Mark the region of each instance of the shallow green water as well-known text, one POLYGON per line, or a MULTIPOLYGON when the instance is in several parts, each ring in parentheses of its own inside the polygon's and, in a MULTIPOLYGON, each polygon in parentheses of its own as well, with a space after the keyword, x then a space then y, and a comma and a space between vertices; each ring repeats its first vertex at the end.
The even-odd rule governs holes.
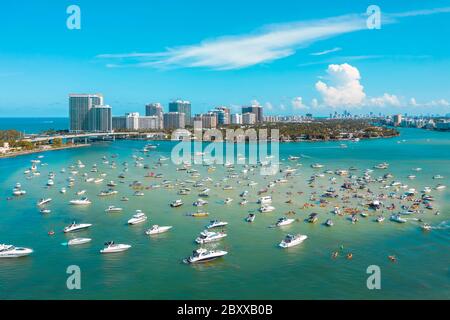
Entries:
MULTIPOLYGON (((319 195, 330 186, 328 177, 318 179, 314 189, 307 186, 306 180, 315 172, 309 165, 320 161, 328 169, 348 169, 351 165, 359 168, 356 174, 383 161, 390 163, 389 171, 400 181, 421 191, 425 185, 433 187, 439 182, 450 186, 450 134, 411 129, 403 131, 399 138, 347 143, 349 148, 340 148, 338 143, 293 143, 280 145, 280 154, 283 164, 296 165, 286 159, 290 155, 303 155, 297 176, 272 189, 276 211, 259 215, 253 224, 244 223, 245 215, 256 210, 257 191, 280 176, 264 178, 257 169, 248 175, 260 184, 253 188, 237 183, 238 179, 232 179, 222 184, 232 184, 235 190, 226 192, 210 183, 211 193, 207 210, 211 217, 228 221, 228 238, 211 246, 227 250, 229 254, 223 259, 199 266, 189 266, 180 262, 196 248, 194 239, 210 219, 186 217, 186 213, 196 211, 191 204, 198 198, 196 190, 187 196, 176 195, 179 188, 144 190, 145 197, 135 197, 128 185, 135 180, 141 181, 147 186, 167 180, 192 179, 185 171, 176 171, 173 164, 149 170, 134 166, 132 155, 145 156, 144 164, 155 164, 160 156, 168 157, 174 144, 170 142, 161 142, 157 150, 149 152, 149 158, 138 152, 146 143, 142 141, 121 141, 95 145, 89 148, 49 152, 42 161, 48 165, 39 167, 42 176, 27 180, 23 172, 37 155, 1 160, 0 242, 33 248, 35 252, 30 257, 0 261, 0 299, 292 299, 412 299, 429 298, 448 299, 450 295, 450 225, 449 220, 450 198, 448 190, 434 192, 435 206, 441 213, 438 217, 428 211, 420 217, 434 226, 432 232, 424 233, 415 220, 401 225, 386 220, 382 225, 374 222, 373 217, 361 218, 359 223, 353 225, 345 218, 334 217, 328 212, 333 205, 324 208, 300 209, 314 190, 319 195), (60 245, 72 237, 60 231, 73 220, 93 224, 92 228, 75 235, 94 239, 90 244, 71 248, 60 245), (106 198, 96 197, 109 180, 119 181, 123 161, 130 163, 124 184, 117 185, 119 195, 106 198), (76 185, 64 195, 59 193, 60 188, 67 185, 69 170, 63 174, 60 169, 75 163, 79 159, 87 166, 76 177, 76 185), (68 290, 66 286, 66 268, 70 265, 79 265, 82 273, 81 290, 68 290), (287 233, 302 233, 310 237, 302 244, 288 250, 279 249, 277 245, 287 233), (131 244, 132 248, 123 254, 101 255, 99 251, 107 240, 131 244), (366 286, 368 265, 378 265, 381 269, 381 290, 368 290, 366 286), (95 162, 107 176, 102 185, 83 182, 81 173, 86 172, 91 176, 99 176, 88 171, 95 162), (290 209, 296 211, 299 222, 282 228, 267 228, 290 209), (77 198, 75 191, 85 189, 93 204, 86 208, 70 206, 67 201, 77 198), (308 224, 302 221, 310 212, 319 212, 320 222, 332 217, 336 225, 329 229, 320 223, 308 224), (170 232, 156 237, 145 236, 144 231, 153 224, 174 226, 170 232), (129 227, 126 223, 137 208, 143 210, 150 219, 144 224, 129 227), (50 215, 41 216, 35 202, 43 196, 53 198, 50 215), (7 201, 16 182, 20 182, 27 192, 26 196, 7 201), (118 154, 116 170, 102 163, 102 157, 118 154), (244 190, 250 190, 248 206, 239 206, 239 194, 244 190), (49 171, 56 172, 55 185, 49 189, 45 187, 49 171), (126 209, 121 213, 105 214, 107 205, 115 205, 126 209), (185 205, 177 209, 169 208, 169 202, 182 197, 185 205), (165 174, 163 179, 143 178, 147 171, 165 174), (345 246, 338 259, 332 259, 330 254, 341 246, 345 246), (396 255, 398 260, 395 264, 388 260, 387 255, 396 255), (437 182, 431 178, 438 173, 446 177, 437 182), (228 196, 235 200, 226 206, 222 202, 228 196), (344 259, 347 252, 353 252, 353 260, 344 259), (121 196, 129 196, 130 202, 120 202, 121 196), (406 179, 409 174, 418 175, 414 181, 406 179), (55 236, 47 236, 48 230, 56 230, 55 236), (415 167, 423 168, 422 172, 412 172, 415 167), (293 204, 284 203, 292 198, 293 204)), ((209 174, 205 166, 195 166, 203 177, 210 176, 216 182, 228 175, 224 167, 217 165, 217 171, 209 174)), ((375 170, 372 175, 378 177, 387 171, 375 170)), ((379 184, 373 184, 373 191, 380 194, 379 184)), ((337 188, 345 180, 338 178, 337 188)), ((239 173, 242 166, 236 166, 239 173)))

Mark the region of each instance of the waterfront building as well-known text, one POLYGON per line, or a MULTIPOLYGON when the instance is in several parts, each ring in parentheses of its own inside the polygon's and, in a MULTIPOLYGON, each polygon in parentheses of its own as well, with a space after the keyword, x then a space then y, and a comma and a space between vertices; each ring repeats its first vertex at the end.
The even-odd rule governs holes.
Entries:
POLYGON ((242 114, 248 113, 252 113, 255 114, 256 122, 258 123, 262 123, 264 119, 263 116, 263 107, 258 105, 254 105, 250 106, 243 106, 242 109, 242 114))
POLYGON ((242 115, 242 124, 248 125, 252 125, 257 123, 257 117, 255 113, 247 112, 242 115))
POLYGON ((134 112, 132 113, 128 113, 124 116, 126 116, 126 128, 130 130, 138 130, 139 128, 139 114, 138 112, 134 112))
POLYGON ((231 117, 231 124, 238 125, 242 124, 242 115, 240 114, 232 114, 231 117))
POLYGON ((229 125, 231 122, 231 116, 230 109, 226 107, 222 106, 218 106, 220 107, 216 107, 212 112, 216 114, 217 116, 217 124, 220 125, 229 125))
MULTIPOLYGON (((184 118, 185 125, 192 125, 191 112, 191 104, 189 101, 177 100, 169 103, 169 112, 174 113, 184 113, 185 115, 185 120, 184 118)), ((166 127, 165 124, 164 127, 166 127)))
POLYGON ((112 117, 112 129, 115 130, 123 130, 127 129, 127 120, 126 116, 116 116, 112 117))
POLYGON ((89 114, 89 131, 94 132, 112 132, 112 108, 107 105, 94 106, 94 107, 90 109, 89 114))
POLYGON ((205 129, 209 129, 216 128, 218 123, 218 118, 216 113, 214 112, 210 112, 206 114, 197 114, 194 118, 193 122, 200 121, 202 124, 202 128, 205 129))
POLYGON ((162 129, 163 127, 163 114, 164 114, 162 105, 159 103, 149 103, 151 104, 146 105, 146 116, 157 116, 159 120, 159 122, 158 127, 162 129))
POLYGON ((395 116, 394 114, 393 121, 394 126, 400 126, 402 122, 402 115, 400 114, 396 114, 395 116))
POLYGON ((162 129, 161 126, 162 121, 161 120, 159 116, 155 115, 151 116, 139 116, 138 121, 138 129, 143 130, 147 129, 150 130, 157 130, 162 129))
POLYGON ((98 106, 103 105, 103 95, 99 94, 69 94, 69 130, 72 132, 79 132, 88 131, 90 126, 89 119, 90 111, 94 106, 98 106))
POLYGON ((163 118, 163 125, 165 129, 184 129, 185 127, 185 113, 177 112, 167 112, 169 113, 164 113, 163 118))

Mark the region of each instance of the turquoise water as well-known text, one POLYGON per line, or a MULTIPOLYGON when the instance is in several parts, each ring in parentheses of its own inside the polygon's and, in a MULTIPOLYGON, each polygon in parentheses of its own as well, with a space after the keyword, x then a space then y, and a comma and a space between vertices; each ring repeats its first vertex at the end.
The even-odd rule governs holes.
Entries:
POLYGON ((27 134, 35 133, 39 133, 50 129, 57 130, 64 130, 68 129, 69 123, 69 119, 67 118, 56 117, 40 118, 4 118, 0 117, 0 130, 7 130, 14 129, 23 132, 27 134))
MULTIPOLYGON (((373 178, 389 172, 398 180, 418 190, 441 183, 450 186, 450 134, 406 128, 398 138, 347 143, 349 148, 340 148, 339 143, 331 142, 282 144, 279 151, 283 166, 296 164, 286 159, 290 155, 303 155, 297 174, 286 183, 271 189, 276 210, 270 213, 259 214, 252 225, 243 221, 246 216, 257 209, 257 191, 281 176, 269 177, 260 176, 259 169, 249 173, 250 179, 260 183, 253 189, 231 178, 222 184, 231 184, 235 190, 227 191, 213 185, 229 174, 225 168, 218 165, 216 172, 208 173, 206 166, 194 166, 203 178, 208 176, 214 179, 207 209, 211 218, 194 218, 185 215, 196 210, 191 204, 198 198, 196 188, 187 196, 176 195, 180 188, 144 190, 145 197, 135 197, 128 185, 137 179, 147 186, 169 179, 176 183, 188 179, 197 180, 184 171, 177 171, 172 163, 149 170, 134 166, 133 155, 145 157, 144 164, 154 165, 160 156, 170 156, 173 142, 159 142, 160 146, 147 157, 140 152, 146 141, 120 141, 98 144, 88 148, 48 152, 41 161, 49 165, 39 167, 42 176, 27 180, 23 172, 37 155, 1 160, 0 242, 33 248, 35 252, 30 257, 0 261, 0 298, 5 299, 430 299, 450 299, 449 241, 450 237, 450 196, 448 190, 433 191, 435 209, 440 209, 440 216, 427 211, 419 217, 433 225, 431 232, 423 232, 416 220, 400 225, 387 220, 381 224, 374 222, 374 217, 362 218, 354 225, 344 217, 335 216, 328 212, 336 205, 355 207, 362 199, 350 199, 346 205, 340 199, 334 200, 325 208, 300 209, 309 199, 311 192, 323 193, 330 185, 328 177, 318 178, 313 189, 305 181, 316 171, 309 166, 317 162, 332 170, 358 167, 357 175, 383 161, 390 163, 390 170, 373 170, 373 178), (185 265, 180 261, 198 247, 193 241, 210 219, 228 220, 227 239, 209 246, 226 250, 230 253, 222 259, 199 266, 185 265), (75 235, 94 239, 90 244, 77 247, 60 245, 72 237, 62 233, 62 229, 74 220, 94 224, 91 228, 75 235), (124 183, 117 186, 118 195, 106 199, 96 196, 110 179, 118 182, 124 160, 130 164, 124 183), (59 193, 60 187, 66 187, 70 172, 60 173, 60 169, 75 163, 80 159, 86 166, 76 177, 75 186, 64 195, 59 193), (287 233, 305 233, 309 238, 299 246, 284 251, 276 246, 287 233), (81 290, 68 290, 66 286, 66 267, 77 264, 81 269, 81 290), (368 265, 378 265, 381 269, 381 290, 368 290, 366 284, 368 265), (102 256, 99 251, 107 240, 133 245, 128 252, 102 256), (267 228, 289 210, 295 211, 298 222, 283 228, 267 228), (69 206, 68 201, 77 198, 75 191, 85 189, 93 204, 86 208, 69 206), (153 224, 174 226, 170 232, 154 237, 145 236, 143 232, 153 224), (145 224, 130 227, 126 223, 137 208, 143 210, 149 218, 145 224), (35 202, 43 196, 53 198, 50 215, 41 216, 35 202), (81 175, 84 171, 96 178, 100 172, 106 173, 105 181, 100 185, 84 182, 81 175), (27 192, 26 196, 7 201, 16 182, 20 182, 27 192), (319 212, 319 224, 308 224, 302 220, 311 212, 319 212), (239 194, 244 190, 250 190, 247 206, 239 206, 239 194), (52 171, 56 173, 55 186, 46 189, 47 175, 52 171), (122 213, 105 214, 108 204, 125 208, 122 213), (182 197, 185 205, 177 209, 169 208, 169 202, 182 197), (103 155, 117 162, 116 170, 101 162, 103 155), (148 171, 165 174, 163 179, 143 178, 148 171), (321 224, 331 217, 336 225, 330 229, 321 224), (343 249, 337 260, 330 257, 342 245, 343 249), (234 198, 234 203, 225 206, 222 201, 227 197, 234 198), (99 173, 89 173, 94 162, 99 166, 99 173), (438 181, 431 178, 439 173, 446 178, 438 181), (413 173, 418 177, 412 181, 405 177, 413 173), (353 260, 347 260, 344 255, 353 252, 353 260), (120 202, 122 196, 130 197, 130 202, 120 202), (398 260, 394 263, 387 258, 394 254, 398 260), (420 173, 411 170, 416 167, 424 168, 420 173), (55 230, 55 236, 48 236, 48 230, 55 230), (284 203, 292 198, 292 204, 284 203)), ((379 189, 380 184, 372 184, 371 189, 376 193, 389 192, 379 189)), ((345 179, 337 176, 336 190, 345 179)), ((243 166, 235 166, 238 174, 243 166)))

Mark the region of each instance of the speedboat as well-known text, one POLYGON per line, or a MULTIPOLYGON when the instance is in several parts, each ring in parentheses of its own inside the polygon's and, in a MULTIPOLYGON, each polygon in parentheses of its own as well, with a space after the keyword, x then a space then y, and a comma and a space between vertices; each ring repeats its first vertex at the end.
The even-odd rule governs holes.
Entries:
POLYGON ((150 229, 146 230, 145 234, 148 235, 152 235, 164 233, 168 231, 173 227, 171 226, 165 226, 153 225, 150 229))
POLYGON ((50 198, 43 198, 39 200, 37 204, 38 206, 42 206, 52 201, 52 199, 50 198))
POLYGON ((183 204, 182 200, 178 199, 179 200, 176 200, 171 203, 170 204, 171 207, 179 207, 183 205, 183 204))
POLYGON ((102 191, 97 195, 101 197, 116 195, 117 193, 118 195, 118 191, 114 190, 108 190, 106 191, 102 191))
POLYGON ((395 222, 402 223, 406 223, 407 221, 407 220, 403 218, 399 215, 397 214, 393 214, 395 215, 391 215, 390 220, 395 222))
POLYGON ((246 222, 254 222, 254 221, 256 217, 256 215, 252 213, 250 213, 246 218, 246 222))
POLYGON ((207 212, 202 211, 198 211, 190 214, 187 214, 192 217, 205 217, 209 216, 209 213, 207 212))
POLYGON ((119 212, 123 211, 123 209, 118 207, 113 206, 109 206, 105 211, 106 212, 119 212))
POLYGON ((136 210, 136 212, 132 217, 132 218, 128 220, 128 224, 133 225, 135 225, 146 221, 147 220, 147 216, 140 210, 136 210))
POLYGON ((275 209, 275 207, 268 205, 263 205, 265 206, 261 206, 258 210, 262 213, 265 213, 274 211, 275 209))
POLYGON ((203 244, 207 243, 214 242, 218 241, 227 236, 227 234, 222 232, 211 232, 206 230, 200 233, 200 235, 194 240, 199 244, 203 244))
POLYGON ((228 222, 216 220, 212 220, 206 227, 208 229, 210 229, 219 227, 223 227, 229 224, 228 223, 228 222))
POLYGON ((437 190, 442 190, 446 188, 446 186, 441 184, 439 184, 434 188, 437 190))
POLYGON ((445 178, 441 175, 436 175, 432 177, 434 178, 432 179, 443 179, 445 178))
POLYGON ((100 253, 106 254, 107 253, 116 253, 125 251, 132 247, 130 246, 132 245, 122 244, 115 244, 114 241, 110 241, 105 243, 105 248, 101 250, 100 249, 100 253))
POLYGON ((91 202, 88 198, 84 197, 80 199, 71 200, 70 203, 72 205, 90 205, 91 203, 91 202))
POLYGON ((203 248, 199 248, 199 249, 193 251, 193 254, 189 257, 183 260, 183 262, 190 264, 194 263, 198 263, 210 261, 224 256, 229 253, 227 251, 219 250, 208 250, 203 248))
POLYGON ((325 225, 329 227, 334 226, 334 224, 332 220, 331 219, 327 219, 325 223, 325 225))
POLYGON ((34 250, 28 248, 16 247, 12 245, 10 245, 0 244, 0 258, 14 258, 26 256, 30 255, 33 251, 34 250))
POLYGON ((67 190, 66 191, 66 187, 65 189, 64 187, 60 189, 60 193, 65 194, 67 190))
POLYGON ((83 230, 88 228, 92 226, 92 224, 78 224, 74 222, 72 224, 64 228, 64 233, 74 232, 83 230))
POLYGON ((192 204, 195 206, 200 207, 208 204, 208 201, 207 201, 203 199, 199 199, 192 204))
POLYGON ((314 163, 316 164, 312 164, 311 167, 315 169, 318 169, 323 168, 323 165, 318 163, 314 163))
POLYGON ((307 235, 300 235, 302 234, 294 235, 288 234, 281 242, 279 245, 281 248, 287 248, 295 246, 300 244, 309 237, 305 236, 307 235))
POLYGON ((21 196, 26 194, 26 191, 24 190, 18 189, 14 189, 13 191, 13 195, 16 196, 21 196))
POLYGON ((432 228, 430 224, 426 223, 424 223, 421 227, 422 230, 426 231, 430 231, 432 228))
POLYGON ((54 181, 51 179, 50 178, 47 182, 47 186, 53 186, 54 185, 54 181))
POLYGON ((245 199, 243 200, 238 204, 242 206, 247 204, 248 202, 249 201, 245 199))
POLYGON ((51 213, 51 210, 49 209, 41 209, 40 212, 42 214, 47 214, 51 213))
POLYGON ((377 216, 376 221, 376 222, 381 223, 385 220, 385 217, 380 215, 381 216, 377 216))
POLYGON ((283 218, 279 218, 277 222, 276 221, 275 226, 279 227, 284 226, 291 224, 296 220, 294 219, 287 218, 285 217, 281 217, 283 218))
POLYGON ((272 202, 272 196, 265 196, 260 198, 259 198, 257 203, 261 204, 262 205, 267 204, 271 204, 272 202))
POLYGON ((379 164, 378 164, 374 166, 374 168, 379 169, 387 169, 389 166, 390 165, 384 162, 379 164))
POLYGON ((316 213, 311 213, 307 219, 307 222, 312 223, 316 223, 318 220, 318 216, 317 218, 318 214, 316 213))
POLYGON ((232 202, 234 200, 231 198, 227 198, 224 200, 224 204, 228 204, 232 202))
POLYGON ((298 156, 292 156, 291 154, 288 158, 288 160, 295 161, 300 159, 300 157, 298 156))
POLYGON ((68 246, 81 245, 86 243, 91 242, 92 239, 88 238, 75 238, 70 240, 69 240, 67 244, 68 246))

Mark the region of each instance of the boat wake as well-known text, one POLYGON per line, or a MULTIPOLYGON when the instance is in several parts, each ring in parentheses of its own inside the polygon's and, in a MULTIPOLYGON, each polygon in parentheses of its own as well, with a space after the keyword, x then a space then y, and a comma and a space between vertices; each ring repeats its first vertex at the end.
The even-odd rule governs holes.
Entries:
POLYGON ((433 226, 430 228, 438 230, 443 230, 450 229, 450 221, 444 221, 440 223, 436 226, 433 226))

